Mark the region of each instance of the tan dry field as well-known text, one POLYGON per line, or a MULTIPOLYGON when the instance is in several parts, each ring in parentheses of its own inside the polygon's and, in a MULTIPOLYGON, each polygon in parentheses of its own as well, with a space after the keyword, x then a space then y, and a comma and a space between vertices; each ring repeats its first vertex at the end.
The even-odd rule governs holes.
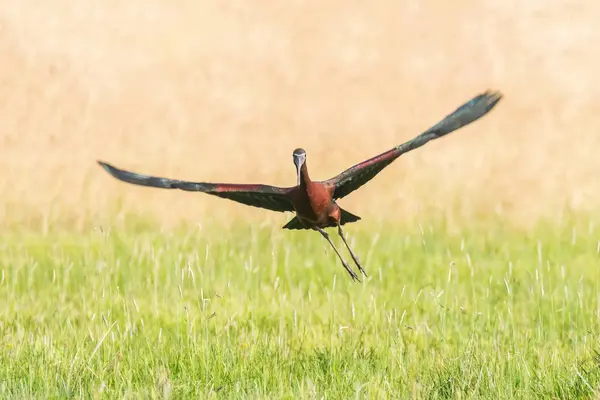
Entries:
POLYGON ((343 201, 344 207, 364 218, 380 219, 385 209, 389 218, 406 219, 435 209, 453 218, 470 218, 494 212, 507 220, 527 225, 541 217, 558 218, 565 208, 581 211, 597 210, 600 203, 599 149, 600 143, 600 3, 591 1, 442 0, 373 2, 330 0, 320 2, 224 1, 95 0, 0 1, 0 217, 3 223, 32 224, 65 221, 81 224, 110 216, 118 203, 121 211, 154 216, 165 224, 234 216, 257 221, 273 218, 284 224, 289 218, 200 194, 146 189, 117 182, 95 165, 98 158, 139 172, 184 179, 229 182, 261 182, 287 186, 295 183, 291 152, 296 147, 305 147, 313 178, 326 179, 349 166, 414 136, 479 92, 489 88, 502 90, 506 97, 491 114, 461 131, 402 157, 367 186, 343 201))

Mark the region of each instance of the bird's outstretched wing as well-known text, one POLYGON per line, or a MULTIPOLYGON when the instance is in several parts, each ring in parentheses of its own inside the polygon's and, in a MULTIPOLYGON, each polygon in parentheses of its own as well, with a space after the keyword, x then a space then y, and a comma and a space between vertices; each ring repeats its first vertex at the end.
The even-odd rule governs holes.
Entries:
POLYGON ((381 154, 353 166, 336 176, 322 183, 334 188, 333 199, 344 197, 360 187, 372 179, 383 169, 404 153, 415 149, 434 139, 440 138, 478 119, 490 111, 503 96, 500 92, 487 91, 473 98, 458 108, 435 125, 416 137, 381 154))
POLYGON ((194 191, 201 192, 235 201, 247 205, 280 212, 295 211, 291 200, 286 196, 290 189, 258 184, 236 184, 193 182, 144 175, 119 169, 105 162, 97 161, 109 174, 122 181, 138 185, 168 189, 179 189, 187 191, 194 191))

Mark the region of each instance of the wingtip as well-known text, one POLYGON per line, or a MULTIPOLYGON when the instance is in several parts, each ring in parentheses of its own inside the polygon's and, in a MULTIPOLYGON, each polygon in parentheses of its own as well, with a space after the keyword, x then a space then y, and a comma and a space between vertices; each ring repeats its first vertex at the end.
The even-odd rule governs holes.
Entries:
POLYGON ((100 160, 96 160, 99 165, 107 172, 111 174, 112 174, 112 170, 115 168, 108 163, 100 160))
MULTIPOLYGON (((504 97, 503 93, 498 90, 492 90, 490 89, 475 96, 455 110, 451 115, 451 116, 459 114, 466 111, 468 113, 475 113, 476 117, 467 123, 469 123, 492 110, 500 100, 504 97)), ((466 126, 466 123, 462 124, 466 126)))
POLYGON ((97 164, 104 168, 106 168, 108 165, 109 164, 105 162, 100 160, 96 160, 97 164))
POLYGON ((480 97, 483 97, 486 103, 489 108, 490 109, 496 105, 504 96, 504 95, 501 91, 497 90, 492 90, 490 89, 480 95, 480 97))

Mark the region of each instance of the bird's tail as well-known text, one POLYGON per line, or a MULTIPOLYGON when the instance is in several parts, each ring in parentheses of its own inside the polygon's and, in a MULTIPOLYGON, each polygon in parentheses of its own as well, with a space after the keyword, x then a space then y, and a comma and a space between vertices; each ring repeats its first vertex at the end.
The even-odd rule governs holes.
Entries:
MULTIPOLYGON (((345 210, 340 208, 341 216, 340 225, 345 225, 343 224, 359 221, 361 218, 345 210)), ((287 224, 282 227, 283 229, 296 230, 309 229, 304 226, 297 217, 292 218, 287 224)), ((328 226, 331 227, 336 227, 335 223, 328 226)))
POLYGON ((343 225, 347 223, 350 223, 355 222, 361 220, 361 217, 355 215, 345 210, 340 208, 341 212, 341 219, 340 224, 343 225))
POLYGON ((287 223, 287 224, 282 227, 282 229, 296 230, 309 229, 305 227, 304 226, 297 217, 294 217, 294 218, 287 223))

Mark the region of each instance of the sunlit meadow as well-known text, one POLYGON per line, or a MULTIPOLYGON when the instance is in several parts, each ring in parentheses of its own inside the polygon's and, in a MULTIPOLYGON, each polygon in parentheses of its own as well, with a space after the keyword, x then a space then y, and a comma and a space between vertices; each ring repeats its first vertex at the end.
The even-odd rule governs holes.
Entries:
POLYGON ((81 234, 64 233, 3 235, 0 265, 2 350, 0 354, 1 392, 3 396, 92 396, 255 397, 292 397, 547 398, 589 398, 600 384, 598 326, 600 291, 598 241, 600 230, 596 225, 572 221, 561 228, 541 226, 530 235, 503 228, 501 222, 449 235, 442 224, 397 227, 369 225, 350 237, 371 276, 361 284, 353 283, 318 234, 283 232, 274 228, 241 226, 228 230, 188 227, 162 233, 157 226, 130 221, 129 228, 99 229, 81 234))

